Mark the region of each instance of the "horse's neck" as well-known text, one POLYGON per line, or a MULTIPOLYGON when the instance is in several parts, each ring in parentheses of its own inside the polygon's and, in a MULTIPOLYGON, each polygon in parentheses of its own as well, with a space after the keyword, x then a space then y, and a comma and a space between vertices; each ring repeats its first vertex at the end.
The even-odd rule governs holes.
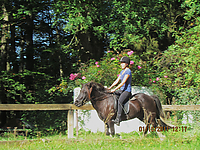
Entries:
POLYGON ((103 108, 104 108, 109 105, 113 102, 114 102, 113 98, 114 97, 110 95, 102 92, 96 91, 93 96, 93 100, 91 102, 93 106, 97 111, 103 108))
POLYGON ((106 98, 108 94, 104 92, 98 91, 94 91, 91 97, 95 100, 93 101, 101 101, 105 99, 106 99, 106 98))
POLYGON ((98 109, 96 102, 97 101, 91 101, 92 105, 95 110, 99 110, 98 109))
POLYGON ((97 112, 98 115, 101 120, 105 121, 108 116, 110 113, 111 112, 113 111, 114 107, 114 103, 113 96, 109 95, 108 96, 108 97, 102 100, 98 100, 98 101, 93 100, 91 101, 94 108, 97 112))

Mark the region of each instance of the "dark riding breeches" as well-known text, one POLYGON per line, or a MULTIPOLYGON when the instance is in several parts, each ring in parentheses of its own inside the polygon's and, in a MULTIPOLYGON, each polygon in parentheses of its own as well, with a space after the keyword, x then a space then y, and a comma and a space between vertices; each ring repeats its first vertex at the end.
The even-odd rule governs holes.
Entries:
POLYGON ((118 100, 118 116, 121 117, 122 111, 122 107, 129 99, 131 95, 131 93, 130 92, 118 90, 118 91, 115 92, 116 95, 120 95, 120 96, 118 100))

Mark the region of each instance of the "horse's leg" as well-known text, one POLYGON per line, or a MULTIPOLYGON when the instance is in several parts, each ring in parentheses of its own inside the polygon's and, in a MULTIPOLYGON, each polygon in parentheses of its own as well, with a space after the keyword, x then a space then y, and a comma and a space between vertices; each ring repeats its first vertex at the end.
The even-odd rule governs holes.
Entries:
POLYGON ((144 130, 143 135, 147 135, 146 134, 151 124, 152 115, 151 111, 149 114, 149 112, 145 110, 144 113, 144 122, 146 125, 145 129, 144 130))
POLYGON ((149 120, 148 124, 149 126, 152 125, 152 127, 150 128, 148 127, 150 132, 158 131, 157 130, 156 128, 158 125, 156 121, 156 113, 152 112, 150 112, 149 120))
POLYGON ((143 133, 143 135, 147 135, 146 134, 150 126, 150 123, 147 123, 143 133))
POLYGON ((148 129, 153 132, 153 131, 157 131, 156 127, 158 126, 157 122, 156 121, 156 113, 152 112, 150 112, 147 117, 146 123, 146 127, 144 131, 144 135, 147 133, 148 129), (152 126, 151 130, 150 127, 149 129, 150 125, 152 125, 152 126))
POLYGON ((109 129, 109 127, 108 123, 105 123, 105 125, 106 135, 110 136, 108 135, 110 135, 109 129))
POLYGON ((150 131, 155 131, 159 137, 162 142, 165 138, 165 134, 164 136, 160 131, 160 130, 157 129, 158 125, 158 123, 156 121, 156 113, 152 113, 151 123, 154 129, 150 131))
POLYGON ((141 121, 145 123, 146 126, 143 132, 143 134, 144 136, 147 132, 149 128, 150 124, 150 122, 145 121, 144 118, 143 118, 140 116, 136 117, 141 121))
POLYGON ((154 131, 156 131, 156 126, 157 128, 158 124, 156 121, 156 113, 152 112, 151 121, 152 126, 154 127, 154 131))
POLYGON ((113 121, 109 121, 108 124, 110 128, 111 134, 113 137, 115 134, 114 122, 113 121))

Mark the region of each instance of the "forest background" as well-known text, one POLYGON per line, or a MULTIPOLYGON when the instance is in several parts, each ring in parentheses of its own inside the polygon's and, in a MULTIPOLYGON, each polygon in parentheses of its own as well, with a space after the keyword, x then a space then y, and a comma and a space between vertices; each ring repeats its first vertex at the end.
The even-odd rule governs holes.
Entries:
MULTIPOLYGON (((126 0, 122 2, 115 0, 81 0, 83 1, 71 0, 66 1, 60 0, 1 0, 0 3, 0 44, 1 50, 0 63, 0 103, 5 104, 39 104, 72 103, 73 99, 73 89, 83 83, 94 81, 102 84, 108 87, 114 81, 119 73, 119 59, 123 56, 129 56, 131 60, 130 66, 133 76, 132 84, 136 86, 145 86, 150 88, 161 100, 163 104, 176 104, 193 105, 200 104, 199 98, 200 82, 200 22, 200 2, 196 0, 126 0)), ((58 111, 39 111, 28 112, 24 111, 10 112, 2 111, 0 114, 0 126, 3 127, 10 118, 19 118, 27 120, 41 129, 66 129, 66 112, 58 111)))

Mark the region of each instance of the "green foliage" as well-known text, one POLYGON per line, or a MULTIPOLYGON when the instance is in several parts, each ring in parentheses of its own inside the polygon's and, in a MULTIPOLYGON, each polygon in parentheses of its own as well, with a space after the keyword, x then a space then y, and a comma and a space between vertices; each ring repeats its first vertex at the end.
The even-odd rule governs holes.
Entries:
MULTIPOLYGON (((90 81, 94 81, 98 83, 100 83, 106 86, 108 86, 112 84, 117 77, 121 70, 120 63, 119 59, 120 60, 122 56, 127 56, 129 57, 131 61, 130 68, 132 72, 132 85, 139 86, 151 86, 152 84, 156 84, 161 78, 160 76, 156 76, 158 75, 153 68, 150 61, 144 61, 136 54, 133 51, 129 50, 125 50, 123 53, 117 54, 111 51, 108 51, 104 56, 101 61, 91 60, 90 60, 88 64, 83 65, 80 69, 79 74, 86 77, 86 79, 81 79, 75 78, 75 81, 70 81, 73 82, 79 87, 81 83, 85 83, 90 81)), ((163 77, 164 79, 164 74, 163 77)))
MULTIPOLYGON (((149 59, 153 53, 164 49, 173 42, 167 39, 173 38, 169 36, 173 34, 178 31, 180 24, 176 23, 175 20, 182 20, 181 15, 182 12, 181 3, 172 1, 165 1, 161 0, 151 1, 132 1, 128 0, 123 2, 114 0, 112 1, 66 1, 59 1, 55 4, 53 9, 56 14, 54 25, 63 24, 64 31, 73 35, 69 44, 65 47, 67 51, 74 50, 75 46, 80 46, 81 39, 80 34, 90 34, 89 39, 92 38, 91 34, 93 34, 107 44, 103 45, 112 50, 121 52, 125 48, 129 48, 135 51, 136 53, 141 55, 145 59, 149 59), (64 22, 68 22, 65 25, 64 22)), ((78 47, 80 55, 84 50, 78 47)), ((72 54, 77 53, 75 50, 72 54)))
MULTIPOLYGON (((66 95, 59 91, 61 89, 57 89, 54 91, 48 92, 52 84, 51 82, 52 78, 43 73, 37 72, 31 72, 27 70, 22 73, 14 74, 15 73, 2 72, 0 79, 1 82, 4 87, 5 92, 7 99, 6 103, 12 103, 10 104, 17 103, 22 104, 27 103, 31 104, 46 103, 52 104, 55 103, 68 103, 72 101, 72 93, 68 92, 66 94, 68 95, 66 95), (27 81, 30 77, 35 80, 34 81, 34 85, 35 86, 30 89, 27 85, 27 81)), ((66 118, 67 111, 34 111, 28 112, 30 111, 23 111, 20 118, 29 122, 34 126, 36 126, 36 130, 42 131, 43 134, 48 131, 49 128, 53 128, 55 133, 55 130, 63 131, 66 130, 66 122, 62 122, 67 119, 66 118)), ((11 111, 8 115, 8 117, 12 117, 11 111)), ((66 88, 63 89, 66 90, 66 88)))
POLYGON ((199 71, 200 63, 199 59, 200 53, 199 51, 200 47, 199 42, 200 42, 198 37, 199 35, 199 29, 199 25, 189 30, 187 30, 187 33, 183 33, 181 37, 176 41, 174 45, 170 46, 168 50, 164 52, 164 54, 159 58, 154 62, 159 64, 157 65, 163 67, 158 67, 162 69, 162 73, 168 74, 173 80, 172 80, 174 88, 193 87, 199 87, 200 79, 200 75, 199 71))
POLYGON ((112 52, 109 53, 105 55, 109 57, 105 57, 101 59, 103 60, 99 62, 95 60, 90 60, 89 63, 84 66, 81 67, 80 70, 81 75, 85 76, 87 78, 83 81, 85 82, 94 81, 98 83, 100 83, 104 85, 107 85, 113 81, 113 80, 117 77, 113 75, 117 75, 118 71, 119 71, 118 60, 116 57, 115 60, 111 60, 112 54, 112 52))
MULTIPOLYGON (((18 96, 22 93, 24 94, 23 100, 27 100, 28 103, 32 102, 33 98, 32 96, 26 89, 25 83, 23 79, 25 79, 25 77, 30 75, 30 72, 26 72, 17 74, 11 73, 4 71, 2 71, 1 74, 0 80, 4 88, 6 96, 7 97, 11 98, 17 102, 15 103, 21 103, 16 100, 18 96), (20 82, 19 78, 23 80, 20 80, 23 82, 20 82)), ((12 103, 14 102, 9 102, 12 103)))
POLYGON ((199 61, 200 54, 200 50, 199 52, 200 47, 199 32, 200 26, 198 22, 195 22, 195 26, 192 27, 184 32, 181 33, 175 42, 175 44, 171 45, 163 54, 158 56, 155 60, 154 63, 157 67, 157 71, 160 75, 160 76, 164 74, 168 76, 170 80, 163 80, 161 84, 160 85, 164 87, 171 93, 175 91, 174 95, 178 100, 177 104, 195 104, 199 103, 199 98, 200 76, 200 59, 199 61))
POLYGON ((199 93, 200 91, 195 88, 180 88, 182 89, 177 89, 175 94, 177 95, 174 95, 178 98, 174 104, 185 105, 198 105, 200 104, 199 97, 200 93, 199 93))

